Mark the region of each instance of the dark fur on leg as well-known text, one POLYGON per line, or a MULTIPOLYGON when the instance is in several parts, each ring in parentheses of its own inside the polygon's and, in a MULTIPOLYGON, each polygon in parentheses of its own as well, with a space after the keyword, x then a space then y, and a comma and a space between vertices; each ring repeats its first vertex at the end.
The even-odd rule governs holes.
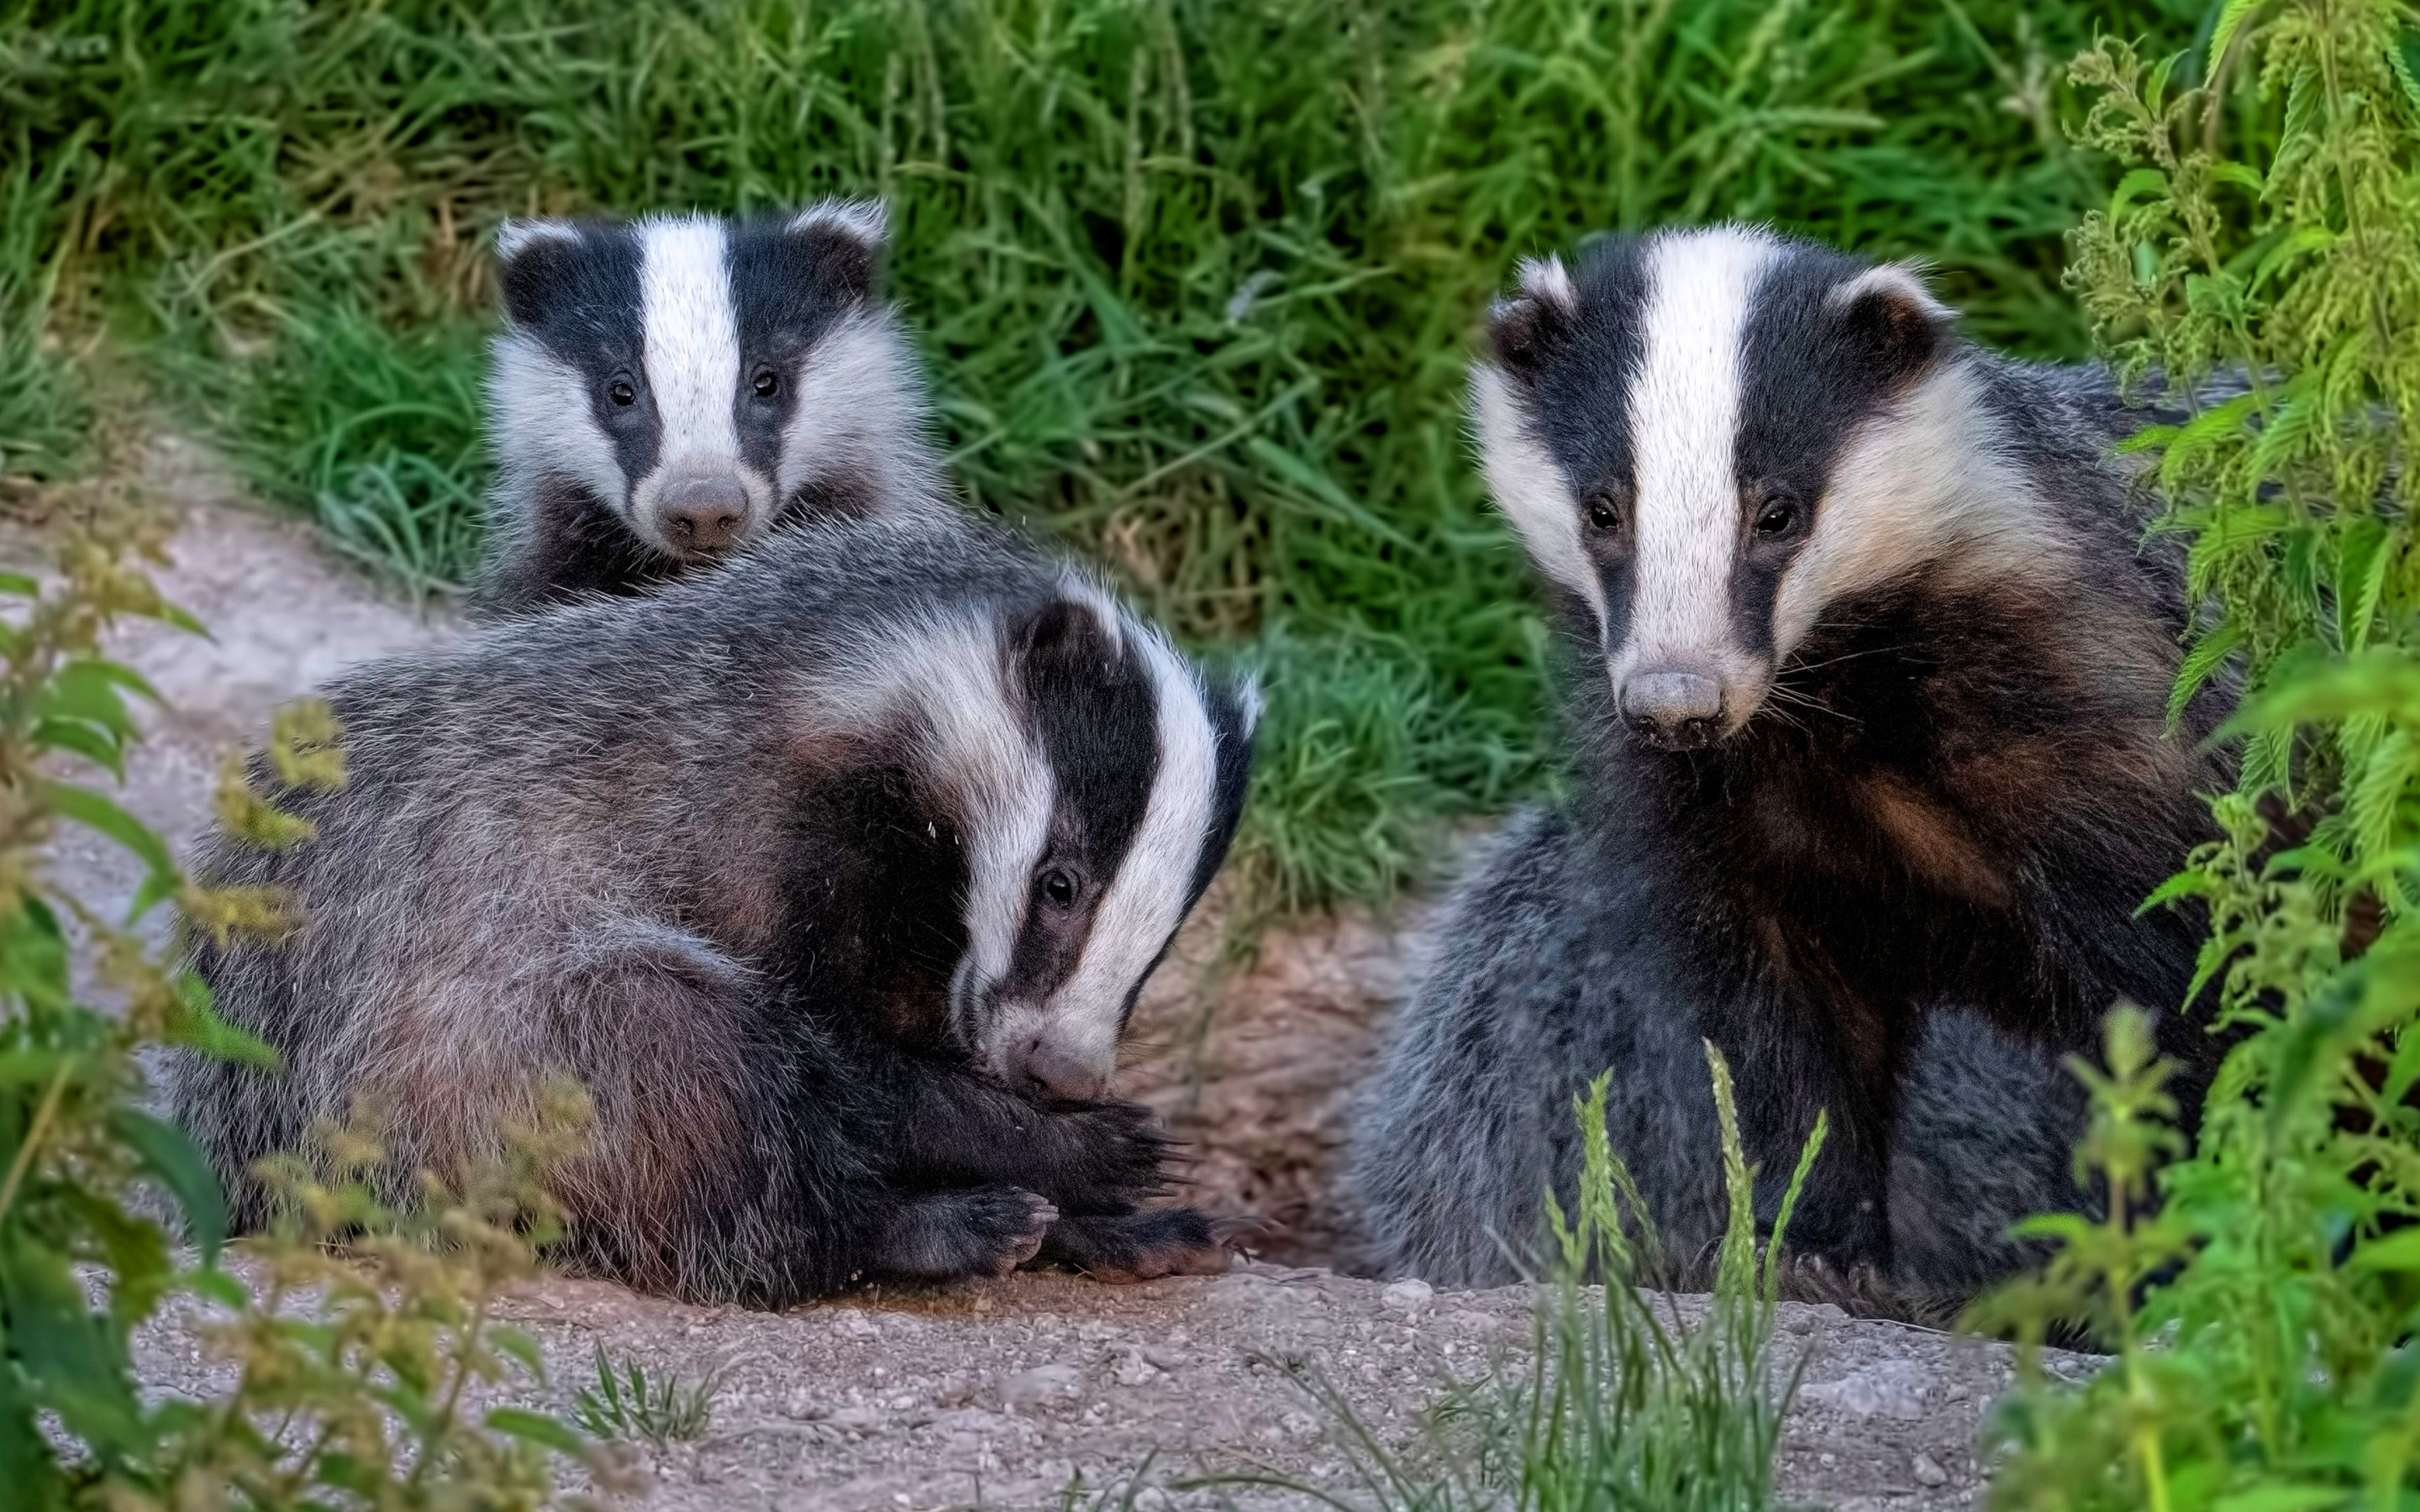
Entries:
POLYGON ((986 1186, 967 1190, 938 1193, 898 1204, 888 1212, 885 1229, 870 1249, 866 1274, 888 1280, 943 1281, 976 1274, 1004 1275, 1035 1257, 1059 1215, 1047 1201, 1034 1194, 1009 1186, 986 1186))
POLYGON ((1218 1274, 1229 1269, 1232 1260, 1228 1238, 1215 1222, 1192 1209, 1175 1208, 1120 1214, 1064 1215, 1052 1227, 1037 1257, 1042 1262, 1069 1266, 1099 1280, 1139 1281, 1180 1274, 1218 1274))

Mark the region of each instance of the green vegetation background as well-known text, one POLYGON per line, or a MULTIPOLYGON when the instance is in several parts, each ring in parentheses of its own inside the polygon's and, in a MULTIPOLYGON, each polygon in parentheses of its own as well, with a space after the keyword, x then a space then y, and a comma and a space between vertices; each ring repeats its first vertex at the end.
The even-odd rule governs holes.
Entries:
POLYGON ((1262 662, 1272 711, 1241 867, 1260 905, 1283 910, 1388 892, 1435 853, 1439 822, 1504 807, 1548 778, 1541 671, 1550 649, 1510 535, 1489 518, 1462 437, 1462 374, 1483 307, 1515 260, 1614 227, 1716 217, 1761 219, 1877 254, 1922 255, 1982 337, 2038 356, 2081 356, 2086 333, 2057 283, 2061 233, 2106 193, 2096 162, 2064 146, 2062 64, 2102 30, 2172 51, 2215 8, 2195 0, 0 0, 0 473, 74 468, 96 390, 141 392, 216 440, 263 495, 317 517, 348 549, 423 588, 459 582, 480 536, 482 340, 492 323, 487 235, 506 213, 778 207, 830 194, 884 194, 897 208, 892 285, 927 354, 955 475, 977 504, 1062 532, 1200 642, 1262 662))

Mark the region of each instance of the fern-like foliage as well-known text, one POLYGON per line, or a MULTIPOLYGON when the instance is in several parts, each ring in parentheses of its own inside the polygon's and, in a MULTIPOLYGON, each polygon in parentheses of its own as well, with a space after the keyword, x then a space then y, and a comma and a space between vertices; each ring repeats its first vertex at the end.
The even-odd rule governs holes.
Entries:
MULTIPOLYGON (((2397 1507, 2420 1498, 2420 552, 2413 536, 2420 407, 2420 35, 2412 7, 2394 0, 2229 0, 2200 52, 2148 65, 2129 47, 2106 42, 2077 60, 2073 77, 2096 97, 2080 139, 2127 167, 2110 204, 2076 232, 2071 279, 2104 346, 2131 381, 2187 417, 2146 434, 2171 528, 2190 540, 2190 589, 2206 609, 2178 697, 2212 675, 2242 679, 2240 785, 2214 802, 2221 834, 2165 891, 2206 901, 2212 925, 2195 990, 2242 1038, 2210 1093, 2194 1153, 2161 1169, 2156 1214, 2118 1202, 2106 1222, 2040 1220, 2062 1250, 2044 1276, 1999 1295, 1985 1316, 2035 1333, 2054 1316, 2097 1318, 2121 1350, 2119 1364, 2076 1393, 2030 1374, 1993 1430, 2011 1454, 1994 1487, 1998 1505, 2031 1507, 2397 1507)), ((2117 1192, 2138 1186, 2168 1117, 2138 1036, 2119 1026, 2084 1160, 2117 1192)))

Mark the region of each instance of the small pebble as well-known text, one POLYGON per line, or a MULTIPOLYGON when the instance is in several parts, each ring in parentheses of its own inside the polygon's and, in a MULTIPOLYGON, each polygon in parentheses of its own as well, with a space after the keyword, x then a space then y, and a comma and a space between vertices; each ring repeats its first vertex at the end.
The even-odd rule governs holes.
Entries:
POLYGON ((1081 1389, 1081 1370, 1076 1365, 1061 1363, 1041 1365, 1012 1373, 1002 1379, 1000 1389, 1002 1404, 1012 1409, 1038 1407, 1063 1402, 1075 1397, 1081 1389))
POLYGON ((1434 1288, 1427 1282, 1415 1278, 1408 1278, 1388 1285, 1381 1293, 1380 1304, 1393 1310, 1409 1313, 1425 1308, 1434 1301, 1434 1288))
POLYGON ((1946 1484, 1948 1478, 1947 1471, 1928 1454, 1917 1453, 1913 1459, 1913 1473, 1918 1483, 1927 1488, 1937 1488, 1946 1484))

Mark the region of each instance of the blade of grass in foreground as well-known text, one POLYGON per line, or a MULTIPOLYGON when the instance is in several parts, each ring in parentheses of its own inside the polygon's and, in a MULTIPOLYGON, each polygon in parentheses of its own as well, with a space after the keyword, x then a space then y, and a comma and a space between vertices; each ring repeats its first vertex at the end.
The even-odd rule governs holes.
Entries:
POLYGON ((1356 1485, 1343 1491, 1273 1473, 1208 1476, 1188 1486, 1279 1489, 1350 1512, 1555 1512, 1574 1508, 1633 1508, 1669 1512, 1761 1512, 1776 1505, 1774 1468, 1781 1429, 1807 1364, 1805 1354, 1784 1365, 1775 1352, 1782 1244, 1791 1213, 1827 1134, 1820 1116, 1787 1188, 1769 1238, 1760 1246, 1729 1067, 1710 1043, 1707 1050, 1722 1134, 1729 1220, 1718 1256, 1714 1290, 1700 1309, 1635 1283, 1655 1273, 1661 1246, 1630 1174, 1606 1135, 1606 1074, 1575 1104, 1584 1141, 1575 1216, 1547 1196, 1554 1264, 1539 1287, 1527 1368, 1448 1390, 1428 1414, 1420 1443, 1390 1446, 1311 1363, 1276 1360, 1324 1415, 1356 1485))

